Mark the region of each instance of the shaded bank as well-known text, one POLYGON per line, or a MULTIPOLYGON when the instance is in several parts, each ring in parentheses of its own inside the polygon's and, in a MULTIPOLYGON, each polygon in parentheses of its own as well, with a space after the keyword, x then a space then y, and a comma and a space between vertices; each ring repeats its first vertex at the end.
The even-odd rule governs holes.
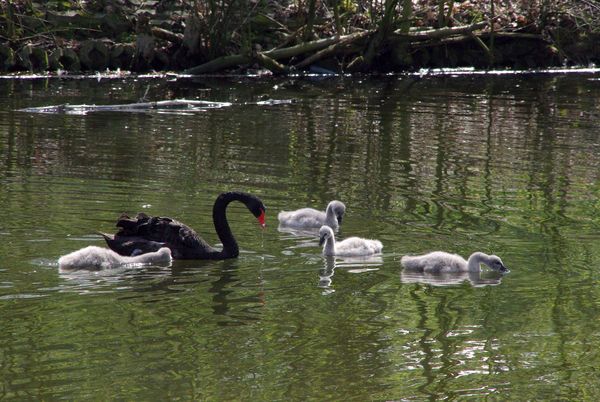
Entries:
POLYGON ((199 1, 180 1, 97 0, 78 3, 27 1, 3 2, 0 6, 0 71, 78 71, 91 72, 109 69, 119 69, 140 72, 152 70, 185 71, 194 74, 228 71, 245 72, 251 70, 279 74, 302 70, 341 72, 380 72, 413 70, 421 68, 474 66, 480 68, 537 68, 571 64, 586 65, 600 61, 600 5, 593 1, 544 0, 527 2, 505 1, 482 2, 435 0, 382 0, 330 1, 302 0, 275 2, 241 0, 199 1))

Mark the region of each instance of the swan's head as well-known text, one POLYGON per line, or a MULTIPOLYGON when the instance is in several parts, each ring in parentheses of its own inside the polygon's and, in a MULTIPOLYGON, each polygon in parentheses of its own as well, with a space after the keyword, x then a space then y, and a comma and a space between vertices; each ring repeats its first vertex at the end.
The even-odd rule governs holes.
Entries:
POLYGON ((507 273, 510 271, 509 270, 503 263, 499 256, 494 255, 490 255, 485 263, 490 268, 495 271, 502 273, 507 273))
POLYGON ((334 234, 333 229, 328 226, 325 225, 320 228, 319 233, 319 245, 321 246, 325 243, 327 239, 332 238, 333 238, 334 234))
POLYGON ((262 201, 257 197, 249 194, 249 199, 246 205, 253 215, 258 219, 259 223, 263 229, 266 225, 265 220, 265 214, 266 208, 262 201))
POLYGON ((346 208, 344 203, 340 202, 341 201, 334 200, 329 203, 327 208, 332 210, 334 213, 337 219, 339 225, 343 224, 342 223, 343 216, 345 213, 346 208))

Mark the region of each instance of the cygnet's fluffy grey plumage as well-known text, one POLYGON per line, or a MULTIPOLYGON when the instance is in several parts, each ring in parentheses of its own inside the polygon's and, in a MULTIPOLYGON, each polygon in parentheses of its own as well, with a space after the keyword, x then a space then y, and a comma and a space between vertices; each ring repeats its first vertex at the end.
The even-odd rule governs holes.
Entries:
POLYGON ((345 212, 346 208, 342 202, 335 200, 329 203, 325 212, 310 208, 304 208, 293 211, 283 211, 278 214, 278 219, 281 226, 284 226, 296 228, 319 228, 323 225, 327 225, 335 230, 341 225, 343 216, 345 212))
POLYGON ((351 237, 338 242, 336 242, 335 236, 332 228, 328 226, 322 226, 319 231, 319 245, 323 245, 323 254, 327 256, 362 256, 380 253, 383 247, 382 243, 378 240, 374 240, 355 237, 351 237))
POLYGON ((484 264, 493 270, 504 273, 509 271, 497 255, 490 255, 480 252, 475 252, 469 257, 468 261, 458 255, 439 251, 435 251, 424 255, 416 256, 403 256, 400 263, 406 268, 412 270, 435 273, 440 272, 479 272, 481 269, 480 264, 484 264))
POLYGON ((58 258, 58 262, 60 270, 99 270, 127 266, 158 263, 167 263, 172 261, 171 252, 169 248, 165 247, 161 248, 157 251, 135 256, 122 256, 110 249, 93 246, 89 246, 58 258))

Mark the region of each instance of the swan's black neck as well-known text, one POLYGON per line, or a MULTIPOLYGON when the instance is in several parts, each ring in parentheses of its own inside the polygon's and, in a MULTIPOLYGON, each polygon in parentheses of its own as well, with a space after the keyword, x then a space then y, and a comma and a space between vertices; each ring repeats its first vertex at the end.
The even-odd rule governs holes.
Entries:
POLYGON ((236 192, 227 192, 219 195, 214 204, 213 209, 213 220, 216 232, 220 240, 223 245, 223 249, 219 253, 218 257, 223 258, 236 258, 239 254, 239 247, 231 231, 226 214, 226 209, 230 202, 235 201, 239 201, 247 205, 250 199, 248 194, 236 192))

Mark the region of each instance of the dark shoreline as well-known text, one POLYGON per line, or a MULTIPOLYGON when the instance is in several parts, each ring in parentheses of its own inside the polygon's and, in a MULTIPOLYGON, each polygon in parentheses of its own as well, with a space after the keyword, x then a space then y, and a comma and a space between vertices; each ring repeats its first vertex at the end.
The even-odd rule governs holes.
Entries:
MULTIPOLYGON (((133 11, 132 5, 144 2, 114 0, 89 2, 90 9, 55 10, 43 2, 36 2, 28 9, 23 1, 0 7, 0 73, 41 72, 92 73, 105 71, 164 72, 199 74, 212 73, 242 75, 259 71, 263 74, 290 75, 305 71, 316 73, 395 73, 414 72, 423 69, 473 67, 480 70, 514 69, 519 70, 600 65, 600 30, 589 24, 579 24, 572 10, 566 12, 560 1, 544 15, 527 16, 532 10, 520 10, 524 15, 504 16, 485 10, 469 10, 473 15, 457 12, 455 16, 450 14, 444 26, 417 13, 412 27, 398 28, 402 23, 397 13, 392 16, 398 20, 387 29, 362 23, 345 29, 346 35, 336 35, 333 17, 321 18, 319 27, 310 37, 302 38, 296 33, 305 29, 306 10, 297 10, 290 6, 280 9, 269 20, 253 23, 249 39, 238 33, 229 33, 227 25, 213 35, 230 35, 219 49, 206 45, 207 37, 201 26, 194 31, 191 27, 205 23, 203 14, 186 9, 172 1, 162 1, 164 9, 158 7, 133 11), (487 17, 474 22, 475 11, 487 17)), ((586 17, 585 9, 577 10, 578 15, 586 17)), ((385 16, 380 9, 382 23, 385 16)), ((258 13, 253 18, 264 16, 258 13)))

